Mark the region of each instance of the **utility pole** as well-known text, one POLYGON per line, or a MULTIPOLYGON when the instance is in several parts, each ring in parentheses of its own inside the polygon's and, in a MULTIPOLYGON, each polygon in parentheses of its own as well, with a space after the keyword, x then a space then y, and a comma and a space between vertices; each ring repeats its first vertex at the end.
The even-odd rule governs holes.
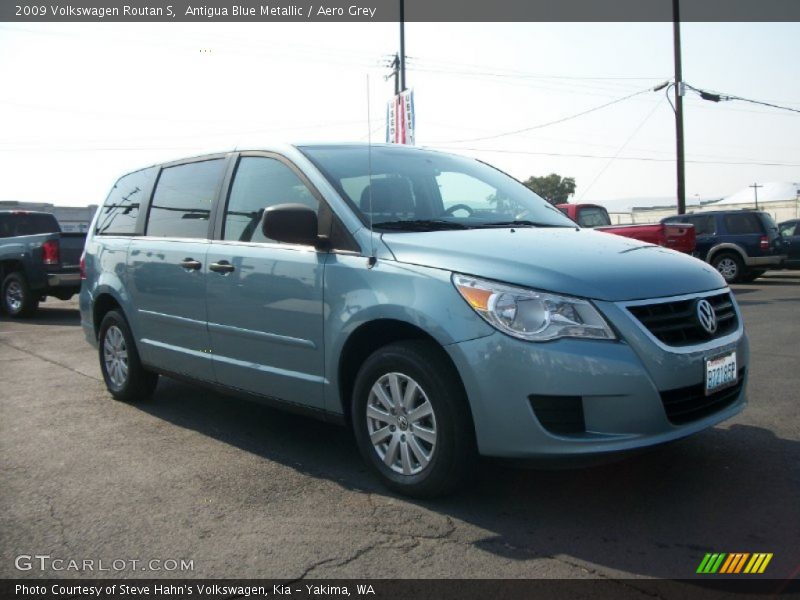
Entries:
POLYGON ((394 78, 394 93, 396 97, 400 91, 400 86, 399 65, 400 61, 399 59, 399 55, 396 53, 392 61, 389 66, 392 68, 392 72, 383 79, 387 80, 390 76, 394 78))
POLYGON ((685 214, 686 210, 685 199, 685 167, 683 113, 683 97, 684 89, 682 75, 680 29, 680 0, 673 0, 673 25, 675 80, 675 103, 676 137, 677 179, 677 208, 678 214, 685 214))
POLYGON ((756 183, 752 184, 754 185, 748 186, 754 189, 755 205, 755 210, 758 210, 758 196, 757 189, 763 187, 763 186, 756 183))
POLYGON ((399 80, 399 84, 401 92, 406 90, 405 54, 404 23, 404 0, 399 0, 400 4, 399 9, 400 33, 400 45, 399 68, 400 75, 399 80))

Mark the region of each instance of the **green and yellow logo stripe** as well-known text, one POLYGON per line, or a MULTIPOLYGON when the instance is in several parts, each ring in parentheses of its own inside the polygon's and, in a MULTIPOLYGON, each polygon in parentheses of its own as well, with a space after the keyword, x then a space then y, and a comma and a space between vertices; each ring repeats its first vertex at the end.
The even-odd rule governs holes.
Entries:
POLYGON ((701 574, 763 574, 767 566, 773 557, 773 553, 707 553, 704 557, 697 569, 696 573, 701 574))

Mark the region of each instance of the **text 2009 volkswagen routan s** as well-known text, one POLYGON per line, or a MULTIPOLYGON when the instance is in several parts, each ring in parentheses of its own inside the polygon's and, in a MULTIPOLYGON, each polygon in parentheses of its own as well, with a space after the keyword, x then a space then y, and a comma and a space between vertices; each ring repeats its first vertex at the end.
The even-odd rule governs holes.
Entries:
POLYGON ((81 321, 90 342, 98 346, 103 377, 113 397, 130 401, 150 395, 160 374, 194 380, 350 424, 365 460, 389 487, 414 496, 431 496, 449 491, 464 478, 476 454, 520 459, 565 458, 578 459, 654 445, 692 434, 737 414, 744 407, 749 347, 737 303, 720 275, 709 265, 676 252, 623 237, 582 229, 517 181, 483 162, 416 148, 380 145, 300 145, 189 158, 136 171, 121 177, 96 215, 84 252, 81 321))

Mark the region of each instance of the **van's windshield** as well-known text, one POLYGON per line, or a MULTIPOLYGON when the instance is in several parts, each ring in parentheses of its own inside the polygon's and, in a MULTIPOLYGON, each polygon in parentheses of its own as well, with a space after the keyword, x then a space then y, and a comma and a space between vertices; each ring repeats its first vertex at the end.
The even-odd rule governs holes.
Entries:
POLYGON ((576 227, 554 207, 516 180, 496 169, 478 161, 453 155, 402 146, 373 146, 370 153, 368 145, 324 145, 299 147, 357 212, 365 224, 372 223, 374 229, 408 231, 516 226, 559 227, 576 227))

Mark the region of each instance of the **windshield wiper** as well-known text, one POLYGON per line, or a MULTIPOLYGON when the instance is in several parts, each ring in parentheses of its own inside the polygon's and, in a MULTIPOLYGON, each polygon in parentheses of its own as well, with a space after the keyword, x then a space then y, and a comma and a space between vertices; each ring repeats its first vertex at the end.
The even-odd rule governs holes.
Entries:
POLYGON ((461 230, 471 228, 463 224, 451 221, 436 219, 421 219, 417 220, 401 220, 380 222, 373 224, 373 228, 387 229, 392 230, 415 231, 452 230, 461 230))
POLYGON ((473 225, 476 228, 494 228, 517 227, 527 227, 550 228, 556 228, 573 227, 570 225, 563 225, 540 222, 536 222, 528 220, 514 220, 510 221, 490 222, 486 223, 473 225))

